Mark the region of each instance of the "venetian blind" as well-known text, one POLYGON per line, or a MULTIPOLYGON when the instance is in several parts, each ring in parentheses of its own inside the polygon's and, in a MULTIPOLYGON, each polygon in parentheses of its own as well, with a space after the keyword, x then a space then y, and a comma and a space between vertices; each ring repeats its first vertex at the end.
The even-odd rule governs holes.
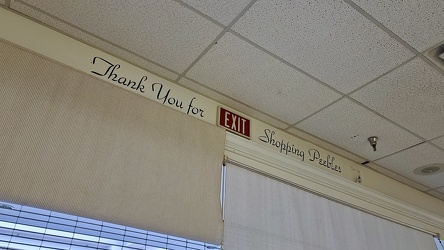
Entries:
POLYGON ((107 83, 6 43, 0 42, 0 117, 0 199, 12 202, 66 213, 216 244, 221 242, 223 225, 220 204, 220 168, 223 155, 225 134, 224 130, 181 113, 107 83))
POLYGON ((437 250, 432 236, 427 234, 360 211, 313 194, 267 177, 233 165, 227 164, 224 238, 224 250, 231 250, 270 249, 289 250, 353 250, 358 249, 377 250, 437 250))
POLYGON ((219 246, 204 243, 163 234, 86 218, 15 204, 7 204, 0 201, 0 250, 6 249, 13 250, 94 250, 160 250, 164 249, 173 250, 204 250, 211 249, 220 250, 219 246))

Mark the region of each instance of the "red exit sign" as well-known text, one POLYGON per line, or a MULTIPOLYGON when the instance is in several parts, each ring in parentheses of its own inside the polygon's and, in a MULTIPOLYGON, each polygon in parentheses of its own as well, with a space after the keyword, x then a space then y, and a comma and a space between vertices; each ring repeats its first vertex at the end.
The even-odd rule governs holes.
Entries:
POLYGON ((219 107, 219 119, 218 125, 223 127, 230 131, 247 138, 249 139, 250 137, 250 120, 232 112, 225 109, 221 107, 219 107))

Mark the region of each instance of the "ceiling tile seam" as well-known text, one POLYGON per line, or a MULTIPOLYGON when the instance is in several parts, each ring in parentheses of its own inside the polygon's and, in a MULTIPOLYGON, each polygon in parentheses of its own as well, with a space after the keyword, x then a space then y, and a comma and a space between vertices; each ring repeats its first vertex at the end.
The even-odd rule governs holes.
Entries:
POLYGON ((444 149, 436 145, 429 141, 424 141, 419 143, 408 147, 401 150, 385 156, 375 159, 371 161, 369 159, 369 162, 375 163, 375 161, 377 161, 393 155, 401 152, 406 150, 423 144, 427 144, 436 148, 444 152, 444 149))
POLYGON ((427 143, 436 148, 444 152, 444 148, 441 147, 435 144, 429 140, 428 142, 427 140, 427 143))
POLYGON ((444 138, 444 135, 441 135, 436 137, 432 139, 429 140, 432 141, 440 138, 444 138))
POLYGON ((338 99, 334 101, 328 105, 313 113, 306 117, 291 125, 289 128, 292 127, 296 128, 297 124, 298 124, 322 111, 330 106, 331 106, 337 102, 345 98, 351 99, 353 99, 349 96, 353 93, 361 89, 366 86, 390 73, 395 70, 403 66, 411 61, 418 56, 413 56, 413 57, 404 62, 400 64, 388 71, 372 80, 356 89, 352 91, 338 99))
MULTIPOLYGON (((368 107, 356 100, 351 97, 347 96, 344 98, 347 98, 353 102, 354 102, 362 107, 375 114, 387 121, 404 130, 415 136, 423 141, 419 144, 426 143, 427 143, 436 148, 440 150, 444 151, 442 148, 436 145, 431 142, 432 140, 436 139, 436 138, 430 139, 429 140, 417 134, 401 125, 393 121, 381 114, 368 107)), ((375 160, 378 160, 384 158, 384 157, 380 158, 375 160)), ((436 137, 438 138, 442 136, 440 136, 436 137)))
MULTIPOLYGON (((292 127, 297 129, 301 129, 295 126, 304 120, 307 119, 316 114, 327 108, 337 102, 345 98, 346 98, 354 102, 363 107, 387 121, 410 133, 422 140, 423 141, 419 143, 403 149, 399 151, 393 153, 373 160, 371 161, 367 159, 368 161, 373 163, 376 161, 392 155, 413 147, 417 146, 424 143, 428 142, 428 140, 427 140, 405 128, 385 117, 373 110, 348 96, 344 96, 333 102, 327 106, 296 123, 285 129, 288 129, 292 127)), ((360 156, 360 157, 365 159, 364 157, 360 156)), ((323 140, 325 139, 319 138, 323 140)), ((343 149, 342 147, 339 148, 343 149)))
POLYGON ((440 186, 435 188, 429 188, 431 189, 424 191, 427 192, 432 191, 436 191, 442 193, 439 191, 437 191, 437 189, 444 188, 444 186, 440 186))
MULTIPOLYGON (((297 128, 296 126, 300 123, 306 120, 319 113, 333 105, 338 102, 347 97, 345 96, 341 96, 341 97, 337 99, 329 104, 316 111, 309 115, 303 118, 297 122, 293 124, 286 129, 288 129, 292 127, 297 128)), ((300 129, 299 127, 298 129, 300 129)))
POLYGON ((372 83, 382 78, 396 70, 404 66, 420 56, 421 55, 415 55, 405 61, 392 68, 386 72, 380 75, 366 83, 362 85, 350 92, 345 95, 345 96, 349 97, 356 92, 362 89, 372 83))
POLYGON ((278 60, 288 66, 298 71, 298 72, 303 74, 311 79, 316 81, 322 85, 328 88, 341 95, 342 96, 346 94, 336 89, 318 78, 305 71, 293 64, 287 61, 281 57, 271 52, 245 37, 235 31, 230 29, 229 32, 241 39, 260 50, 278 60))
MULTIPOLYGON (((179 73, 160 64, 144 57, 132 51, 122 47, 107 40, 103 38, 81 28, 64 20, 57 17, 47 12, 29 4, 20 0, 14 0, 17 2, 26 6, 51 18, 63 23, 91 36, 92 36, 110 45, 120 49, 152 64, 169 71, 175 74, 179 75, 179 73)), ((80 42, 88 45, 92 47, 101 51, 104 51, 104 50, 96 46, 85 41, 83 41, 66 33, 61 30, 51 26, 29 16, 22 13, 21 15, 23 15, 28 18, 42 25, 65 35, 80 42)), ((106 51, 108 53, 124 61, 121 57, 116 55, 111 51, 106 51)), ((146 70, 154 74, 159 75, 152 72, 144 68, 146 70)), ((129 64, 134 64, 133 62, 129 64)), ((13 10, 17 12, 16 10, 12 9, 13 10)))
POLYGON ((342 0, 349 5, 359 13, 362 15, 379 28, 406 48, 416 55, 420 53, 419 51, 418 51, 392 31, 385 26, 375 18, 368 13, 356 4, 350 0, 342 0))
POLYGON ((423 142, 430 141, 417 134, 403 126, 397 123, 381 114, 367 106, 349 96, 346 96, 349 100, 357 104, 366 109, 374 114, 387 121, 406 131, 422 140, 423 142))
POLYGON ((257 0, 252 0, 234 19, 230 22, 228 26, 225 27, 222 31, 204 50, 175 80, 176 83, 183 77, 187 74, 190 69, 196 64, 220 39, 242 16, 246 13, 257 0))
MULTIPOLYGON (((183 77, 183 78, 193 82, 209 90, 214 92, 231 100, 241 104, 253 110, 266 116, 275 120, 288 126, 290 124, 287 122, 283 121, 260 110, 233 98, 223 93, 213 89, 193 79, 186 76, 183 77)), ((195 91, 183 85, 178 82, 176 83, 188 89, 195 91)), ((268 124, 268 122, 262 121, 262 120, 255 117, 255 119, 256 119, 266 124, 268 124)), ((214 99, 207 96, 202 93, 199 93, 204 96, 212 100, 214 99)))
POLYGON ((425 50, 421 52, 421 54, 425 54, 424 55, 430 51, 431 50, 432 50, 441 45, 444 44, 444 40, 441 41, 433 45, 427 49, 425 49, 425 50))
POLYGON ((419 55, 419 56, 424 62, 428 64, 442 75, 444 76, 444 69, 442 69, 437 65, 424 55, 422 54, 419 55))
POLYGON ((172 0, 174 1, 189 9, 202 17, 212 22, 222 28, 223 28, 227 27, 223 24, 214 19, 207 15, 190 5, 186 3, 181 0, 172 0))
POLYGON ((439 135, 441 136, 438 136, 427 141, 428 143, 437 148, 444 151, 444 147, 439 146, 434 143, 433 141, 440 138, 444 138, 444 135, 439 135))
MULTIPOLYGON (((392 69, 362 86, 361 86, 344 96, 348 98, 348 99, 356 103, 377 115, 395 125, 419 138, 425 142, 429 142, 437 138, 444 136, 444 135, 439 136, 428 140, 410 130, 399 124, 395 122, 381 114, 365 105, 361 103, 352 97, 350 96, 354 93, 358 91, 366 86, 392 72, 405 65, 416 58, 426 59, 425 61, 427 62, 436 69, 442 74, 444 75, 444 71, 440 69, 432 62, 420 54, 418 54, 397 66, 392 69)), ((441 150, 443 150, 442 148, 437 146, 432 143, 428 143, 430 144, 437 148, 441 150)))
POLYGON ((379 160, 386 158, 399 153, 412 148, 423 144, 428 142, 423 141, 423 142, 418 143, 411 146, 407 147, 395 152, 381 157, 368 162, 374 163, 379 160))
POLYGON ((300 123, 306 120, 325 109, 339 101, 345 98, 346 98, 366 109, 387 121, 408 132, 412 134, 420 139, 424 141, 430 141, 408 129, 401 125, 393 121, 381 114, 365 105, 354 99, 350 96, 352 94, 368 85, 377 80, 392 72, 408 63, 418 57, 420 55, 416 55, 404 62, 395 67, 383 74, 370 81, 364 85, 356 89, 331 103, 325 107, 310 115, 306 117, 292 125, 289 127, 293 127, 297 128, 296 126, 300 123))
MULTIPOLYGON (((367 83, 351 92, 334 101, 333 102, 317 111, 286 128, 286 130, 293 127, 294 128, 301 129, 297 127, 297 123, 298 124, 322 111, 323 110, 333 105, 337 102, 345 98, 346 98, 354 102, 375 114, 387 121, 404 130, 417 137, 422 140, 424 141, 420 143, 412 146, 410 147, 416 146, 423 143, 429 141, 424 138, 409 130, 375 111, 359 102, 351 97, 350 96, 350 95, 366 86, 390 73, 395 70, 403 66, 416 58, 420 56, 421 55, 414 55, 414 56, 400 64, 390 70, 379 76, 367 83)), ((387 156, 385 156, 380 158, 370 161, 372 162, 383 158, 387 156)), ((393 153, 394 154, 403 151, 403 150, 393 153)), ((388 156, 392 155, 391 153, 390 155, 386 155, 388 156)))

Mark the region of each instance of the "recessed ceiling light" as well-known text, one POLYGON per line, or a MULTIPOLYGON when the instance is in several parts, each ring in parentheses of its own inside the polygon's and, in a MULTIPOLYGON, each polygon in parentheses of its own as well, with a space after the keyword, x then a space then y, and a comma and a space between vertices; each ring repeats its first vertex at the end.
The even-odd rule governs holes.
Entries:
POLYGON ((421 175, 431 175, 439 173, 444 171, 444 164, 438 163, 433 163, 435 164, 430 164, 416 168, 413 172, 416 174, 421 175))

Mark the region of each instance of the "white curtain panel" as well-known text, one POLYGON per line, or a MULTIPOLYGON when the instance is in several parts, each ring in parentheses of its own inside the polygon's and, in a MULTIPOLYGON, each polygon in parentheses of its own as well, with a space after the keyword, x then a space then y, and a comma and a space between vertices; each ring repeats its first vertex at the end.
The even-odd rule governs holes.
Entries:
POLYGON ((227 166, 224 235, 224 250, 344 250, 437 250, 432 236, 427 234, 366 213, 324 198, 248 170, 229 164, 227 166))

